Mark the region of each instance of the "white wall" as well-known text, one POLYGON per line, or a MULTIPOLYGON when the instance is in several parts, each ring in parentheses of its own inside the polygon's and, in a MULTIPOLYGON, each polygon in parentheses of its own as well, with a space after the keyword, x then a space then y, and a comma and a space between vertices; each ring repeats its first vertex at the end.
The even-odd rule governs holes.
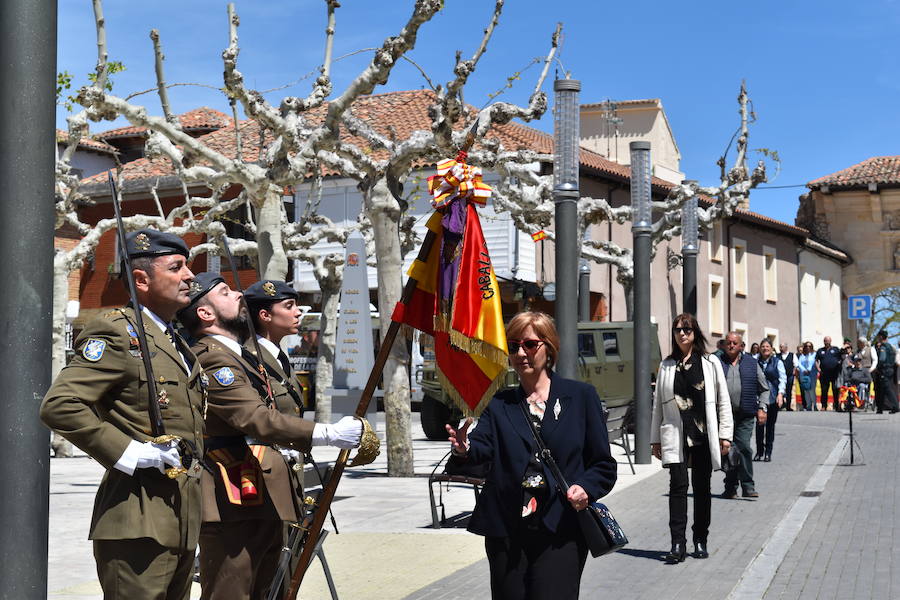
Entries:
MULTIPOLYGON (((530 236, 516 230, 508 213, 497 214, 490 203, 486 207, 478 209, 483 231, 496 275, 501 279, 516 279, 529 282, 536 282, 535 245, 530 236)), ((318 212, 339 224, 355 222, 362 205, 362 197, 352 179, 336 179, 323 182, 318 212)), ((415 230, 421 241, 427 232, 425 225, 432 212, 429 198, 424 188, 411 201, 409 214, 416 217, 415 230)), ((319 289, 309 264, 297 261, 295 265, 295 286, 302 292, 315 292, 319 289)), ((336 252, 343 254, 345 248, 337 243, 320 242, 313 247, 320 253, 336 252)), ((305 205, 309 191, 309 183, 298 189, 300 211, 305 205)), ((367 273, 370 289, 377 289, 377 277, 375 267, 370 266, 367 273)), ((404 260, 404 274, 418 254, 418 245, 404 260)), ((485 173, 484 180, 489 184, 496 180, 496 174, 485 173)), ((424 186, 424 177, 434 173, 429 171, 420 175, 424 186)))
POLYGON ((833 344, 839 345, 845 335, 842 330, 843 316, 841 297, 841 267, 838 263, 808 250, 799 250, 800 328, 801 341, 811 341, 816 348, 821 347, 824 336, 831 336, 833 344))

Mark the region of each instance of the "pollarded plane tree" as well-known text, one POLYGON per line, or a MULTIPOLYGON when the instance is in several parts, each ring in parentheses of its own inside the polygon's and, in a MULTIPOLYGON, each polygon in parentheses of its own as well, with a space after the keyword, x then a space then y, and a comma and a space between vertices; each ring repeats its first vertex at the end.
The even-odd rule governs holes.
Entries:
MULTIPOLYGON (((651 234, 651 260, 655 255, 659 244, 681 235, 681 210, 690 198, 699 198, 698 223, 702 230, 711 229, 717 221, 732 216, 737 208, 747 205, 751 190, 767 180, 765 160, 759 160, 752 172, 748 166, 749 127, 755 119, 750 107, 750 100, 743 82, 738 97, 740 124, 735 136, 735 153, 731 166, 727 166, 728 151, 716 162, 720 169, 720 180, 716 186, 701 186, 695 181, 686 181, 677 186, 654 180, 654 186, 663 185, 670 188, 666 198, 652 202, 654 219, 651 234)), ((540 175, 539 164, 552 162, 552 156, 529 151, 519 151, 515 160, 497 160, 485 155, 484 161, 501 174, 496 207, 510 213, 518 229, 530 233, 548 227, 552 222, 554 212, 552 175, 540 175)), ((632 248, 617 244, 611 240, 583 240, 582 256, 596 263, 613 265, 616 270, 616 278, 625 291, 628 318, 631 318, 634 268, 632 248)), ((585 226, 607 222, 623 224, 632 221, 633 210, 630 204, 613 206, 609 199, 582 197, 578 200, 579 234, 583 233, 585 226)), ((777 162, 777 154, 767 150, 759 151, 777 162)), ((554 233, 548 230, 547 237, 553 239, 554 233)))
MULTIPOLYGON (((516 118, 526 121, 540 118, 546 110, 547 101, 541 87, 556 50, 559 28, 554 32, 544 68, 526 107, 496 101, 480 110, 474 110, 463 101, 464 86, 484 53, 500 16, 504 2, 497 0, 491 20, 478 48, 470 59, 463 60, 458 52, 454 71, 455 77, 445 85, 435 86, 428 80, 434 99, 429 109, 431 131, 413 131, 401 140, 391 129, 387 131, 353 112, 353 99, 372 92, 376 84, 386 80, 397 60, 389 58, 399 42, 389 39, 357 81, 358 85, 347 90, 343 96, 329 103, 324 128, 341 127, 350 135, 323 137, 317 156, 324 163, 357 181, 363 197, 365 217, 371 222, 377 260, 379 307, 393 307, 399 301, 402 289, 402 259, 410 244, 404 244, 405 204, 399 196, 401 182, 408 177, 417 165, 433 164, 442 159, 455 156, 460 148, 472 147, 477 140, 482 143, 470 152, 471 164, 479 164, 479 147, 492 145, 491 140, 485 139, 492 127, 505 124, 516 118)), ((395 344, 384 370, 386 423, 389 472, 396 475, 412 473, 410 427, 409 384, 409 356, 404 344, 395 344)), ((390 310, 381 309, 382 331, 388 330, 390 310)), ((438 8, 441 2, 418 2, 416 8, 438 8)))
MULTIPOLYGON (((444 86, 434 87, 431 131, 416 131, 401 139, 376 127, 352 111, 361 98, 388 81, 393 68, 415 45, 419 29, 443 7, 442 0, 416 0, 411 15, 400 31, 374 50, 372 60, 339 95, 332 97, 331 64, 338 1, 325 0, 328 18, 325 36, 325 60, 308 96, 283 98, 277 106, 267 101, 261 93, 248 89, 237 66, 239 18, 230 4, 228 45, 223 53, 225 95, 239 103, 251 121, 235 128, 262 140, 252 157, 224 153, 182 131, 168 109, 167 90, 162 71, 162 52, 159 36, 152 35, 157 59, 157 85, 164 115, 150 116, 147 109, 115 95, 96 82, 79 90, 77 98, 87 120, 97 121, 124 117, 133 125, 147 128, 146 154, 150 157, 166 157, 181 182, 204 185, 213 191, 240 185, 240 195, 253 209, 256 254, 261 274, 267 278, 284 278, 289 258, 309 259, 310 246, 297 247, 323 228, 334 232, 329 241, 343 241, 335 229, 320 221, 306 232, 306 224, 289 223, 282 202, 284 190, 328 170, 356 180, 364 198, 364 215, 372 226, 379 285, 378 299, 384 324, 401 294, 401 224, 408 222, 398 198, 400 184, 417 165, 430 164, 457 153, 460 148, 484 137, 491 128, 517 118, 526 121, 538 118, 546 111, 546 96, 540 89, 556 50, 557 28, 542 74, 526 107, 498 101, 474 112, 462 100, 463 88, 487 47, 504 3, 498 0, 479 47, 471 59, 463 60, 458 53, 452 80, 444 86)), ((412 458, 409 413, 409 366, 405 346, 396 345, 384 373, 389 474, 412 475, 412 458)), ((98 47, 102 50, 97 72, 105 72, 105 26, 101 10, 96 10, 98 47)), ((212 238, 205 250, 212 250, 225 234, 212 228, 206 234, 212 238)), ((322 260, 318 264, 325 267, 332 261, 322 260)))
MULTIPOLYGON (((243 169, 253 175, 253 165, 264 148, 266 136, 258 142, 261 131, 257 128, 249 160, 244 158, 245 129, 254 129, 255 122, 238 123, 236 113, 234 124, 218 137, 233 136, 233 156, 209 151, 207 157, 174 144, 161 133, 148 126, 147 156, 150 161, 155 157, 169 160, 174 176, 164 183, 181 189, 182 204, 165 213, 158 196, 159 178, 148 184, 158 215, 140 214, 123 218, 128 230, 149 226, 181 235, 197 232, 206 236, 206 242, 192 248, 192 258, 200 253, 221 254, 222 244, 227 243, 233 256, 247 256, 258 260, 260 224, 253 218, 252 197, 247 188, 236 185, 232 178, 217 176, 215 166, 243 169), (247 214, 238 224, 254 239, 249 240, 227 236, 225 222, 235 222, 229 215, 236 213, 247 214), (191 195, 188 186, 202 183, 200 195, 191 195), (226 199, 234 188, 241 189, 236 196, 226 199), (209 162, 208 155, 218 160, 209 162)), ((81 191, 82 183, 72 170, 71 160, 80 140, 88 136, 88 122, 115 118, 118 114, 110 104, 82 102, 84 98, 105 94, 112 100, 108 78, 111 68, 107 58, 106 25, 100 0, 93 1, 97 35, 98 59, 89 86, 81 89, 77 98, 85 107, 68 118, 68 145, 57 161, 57 228, 66 225, 73 227, 82 238, 69 250, 58 250, 55 258, 54 331, 54 370, 60 369, 64 364, 66 281, 69 274, 82 266, 95 250, 103 234, 115 227, 115 219, 103 219, 95 223, 83 222, 79 216, 79 208, 95 202, 81 191)), ((310 202, 301 218, 291 221, 282 214, 262 225, 265 240, 278 239, 286 256, 310 263, 321 290, 325 308, 336 314, 343 262, 341 257, 312 250, 322 240, 342 243, 357 224, 339 225, 316 213, 316 202, 310 202)), ((163 117, 149 117, 144 108, 131 105, 127 100, 117 99, 141 117, 131 121, 147 125, 164 121, 163 130, 182 141, 196 139, 187 135, 171 111, 163 66, 164 57, 158 31, 151 29, 150 36, 154 50, 158 93, 163 117)), ((331 352, 323 351, 317 376, 318 390, 329 389, 335 329, 335 314, 324 322, 322 341, 325 346, 331 341, 331 352)), ((120 167, 118 189, 120 193, 127 187, 120 167)), ((328 411, 327 398, 323 397, 318 404, 320 411, 328 411)), ((206 142, 202 140, 189 146, 200 148, 206 142)), ((105 189, 105 181, 90 187, 105 189)))

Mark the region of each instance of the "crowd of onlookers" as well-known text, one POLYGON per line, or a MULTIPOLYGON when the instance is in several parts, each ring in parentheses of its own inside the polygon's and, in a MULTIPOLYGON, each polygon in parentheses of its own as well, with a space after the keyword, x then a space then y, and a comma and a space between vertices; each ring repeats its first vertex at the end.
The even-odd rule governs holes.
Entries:
POLYGON ((669 506, 672 549, 664 556, 667 563, 683 562, 687 554, 687 485, 693 487, 694 517, 692 532, 695 559, 710 556, 707 544, 711 517, 711 472, 721 469, 725 472, 722 499, 759 497, 754 478, 754 461, 771 462, 779 410, 827 410, 830 393, 832 410, 840 412, 874 408, 877 413, 899 413, 897 393, 897 352, 888 341, 887 331, 880 330, 872 346, 863 336, 854 344, 847 338, 839 349, 827 335, 818 351, 807 341, 792 352, 787 344, 781 343, 777 352, 768 338, 751 345, 748 352, 741 331, 732 331, 719 341, 714 355, 707 354, 706 339, 695 316, 686 313, 676 316, 672 324, 672 353, 661 362, 657 376, 651 420, 651 451, 670 472, 669 506), (797 401, 795 387, 801 392, 797 401), (755 431, 755 454, 752 440, 755 431))
MULTIPOLYGON (((856 408, 893 414, 899 412, 897 386, 900 381, 900 355, 888 339, 887 331, 881 330, 871 345, 865 337, 857 338, 855 345, 850 338, 844 338, 841 348, 833 345, 831 336, 824 337, 822 347, 816 349, 810 340, 798 345, 793 353, 786 343, 780 344, 779 352, 774 355, 784 368, 786 380, 783 410, 827 411, 830 397, 832 410, 839 412, 856 408)), ((752 343, 748 354, 759 361, 761 356, 760 343, 752 343)), ((721 356, 725 349, 726 341, 724 337, 718 344, 717 354, 721 356)))

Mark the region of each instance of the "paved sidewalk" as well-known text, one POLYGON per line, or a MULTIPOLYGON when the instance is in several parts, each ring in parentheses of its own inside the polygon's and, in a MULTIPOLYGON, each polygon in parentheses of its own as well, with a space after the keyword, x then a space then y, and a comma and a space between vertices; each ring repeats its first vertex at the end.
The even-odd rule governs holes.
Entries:
MULTIPOLYGON (((372 465, 345 470, 332 507, 341 534, 328 536, 323 548, 341 600, 402 597, 483 559, 483 539, 465 532, 466 519, 475 505, 471 487, 454 485, 442 492, 446 515, 453 518, 449 527, 433 530, 428 495, 427 477, 449 449, 448 443, 428 441, 421 430, 418 414, 412 414, 415 478, 388 478, 386 448, 372 465)), ((103 471, 96 462, 80 453, 75 459, 51 459, 50 523, 48 597, 57 600, 82 600, 100 598, 101 592, 96 577, 91 543, 87 539, 94 496, 103 471)), ((314 561, 301 587, 301 597, 314 599, 330 597, 319 561, 314 561)), ((632 475, 621 448, 613 445, 613 453, 619 461, 620 488, 659 472, 658 464, 636 466, 637 475, 632 475)), ((313 454, 320 467, 335 460, 339 451, 332 448, 316 448, 313 454)), ((379 415, 375 426, 380 438, 384 439, 383 413, 379 415)), ((199 597, 199 586, 195 584, 192 597, 199 597)))
MULTIPOLYGON (((598 559, 588 558, 581 589, 583 598, 650 599, 805 598, 877 599, 900 598, 900 577, 890 575, 900 564, 900 554, 892 538, 900 515, 896 506, 900 448, 900 419, 883 415, 857 415, 853 423, 867 463, 863 466, 839 466, 849 461, 849 452, 844 450, 847 416, 838 413, 780 413, 772 463, 754 463, 754 474, 760 499, 713 499, 709 544, 712 556, 703 562, 689 557, 684 564, 666 565, 662 557, 669 547, 667 498, 668 476, 663 472, 609 496, 607 502, 631 541, 620 553, 598 559), (778 550, 779 541, 785 545, 785 558, 772 565, 772 580, 743 580, 765 570, 767 558, 778 550), (830 473, 820 493, 808 489, 822 471, 830 473), (802 509, 806 502, 812 504, 805 522, 796 520, 797 507, 802 509)), ((447 578, 407 596, 407 600, 446 600, 490 597, 487 562, 483 560, 447 578)), ((713 494, 722 491, 722 473, 713 473, 713 494)))
MULTIPOLYGON (((633 476, 618 448, 620 482, 607 502, 631 539, 628 547, 617 554, 587 561, 581 597, 723 599, 749 588, 743 573, 765 572, 769 555, 784 556, 772 569, 771 580, 755 597, 776 598, 900 598, 900 579, 890 576, 900 557, 892 538, 899 519, 896 504, 900 449, 900 418, 861 414, 853 419, 867 465, 852 467, 822 465, 831 454, 834 462, 848 462, 848 453, 839 458, 847 422, 846 414, 781 413, 772 463, 754 463, 759 499, 714 500, 709 561, 689 560, 671 567, 660 560, 668 548, 667 505, 668 475, 655 464, 639 466, 633 476), (802 494, 823 470, 828 474, 820 494, 802 494), (796 517, 806 509, 805 522, 796 517)), ((426 477, 446 451, 446 443, 426 441, 418 426, 418 415, 413 415, 416 478, 387 478, 384 454, 371 466, 345 471, 333 507, 341 535, 329 535, 324 550, 341 599, 477 599, 490 597, 482 538, 464 532, 465 523, 475 503, 470 487, 452 486, 443 496, 450 527, 432 530, 426 477)), ((99 598, 91 547, 86 538, 93 498, 102 471, 92 459, 84 458, 51 460, 51 520, 49 597, 58 600, 99 598)), ((303 599, 329 598, 320 564, 314 562, 300 590, 303 599)), ((315 458, 325 463, 337 457, 334 449, 316 449, 315 458)), ((713 475, 713 493, 721 491, 721 472, 713 475)), ((375 427, 383 434, 383 416, 375 427)))

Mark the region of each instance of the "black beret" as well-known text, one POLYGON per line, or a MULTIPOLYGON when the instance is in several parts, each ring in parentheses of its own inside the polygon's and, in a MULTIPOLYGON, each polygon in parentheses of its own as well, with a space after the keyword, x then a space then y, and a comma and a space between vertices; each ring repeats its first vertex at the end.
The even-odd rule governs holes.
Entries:
POLYGON ((129 258, 148 257, 153 257, 178 254, 188 258, 190 253, 184 241, 179 237, 170 233, 162 232, 154 229, 146 228, 126 234, 126 246, 129 258))
POLYGON ((244 297, 248 303, 259 303, 269 301, 280 301, 290 298, 299 299, 299 293, 290 285, 284 281, 276 280, 262 280, 251 285, 244 291, 244 297))
POLYGON ((189 293, 190 303, 184 308, 179 311, 179 315, 195 306, 199 300, 220 283, 225 282, 220 273, 214 272, 205 272, 196 275, 194 279, 190 284, 189 293))

